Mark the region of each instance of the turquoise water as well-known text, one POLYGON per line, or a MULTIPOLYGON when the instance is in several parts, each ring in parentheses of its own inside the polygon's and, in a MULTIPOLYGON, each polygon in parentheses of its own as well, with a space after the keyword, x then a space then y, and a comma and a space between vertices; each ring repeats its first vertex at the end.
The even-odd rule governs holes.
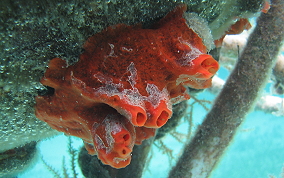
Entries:
POLYGON ((278 117, 258 111, 253 113, 249 114, 242 126, 240 128, 231 145, 228 149, 223 158, 214 172, 211 178, 221 178, 225 177, 236 178, 268 178, 269 175, 274 175, 280 177, 281 170, 284 165, 284 130, 283 117, 278 117))
MULTIPOLYGON (((255 111, 247 116, 243 124, 239 128, 235 137, 231 144, 226 151, 217 167, 212 173, 211 178, 268 178, 270 174, 280 178, 281 169, 284 165, 284 126, 283 121, 284 117, 277 117, 271 114, 268 114, 261 111, 255 111)), ((166 175, 162 173, 169 172, 169 166, 165 165, 167 159, 165 155, 161 155, 161 153, 156 153, 156 161, 153 160, 150 166, 152 170, 151 172, 147 171, 144 177, 166 178, 166 175), (162 161, 156 162, 157 160, 161 160, 161 157, 163 157, 162 161)), ((199 113, 195 114, 195 118, 198 117, 203 118, 205 114, 203 108, 198 108, 199 113)), ((168 138, 166 141, 168 145, 175 145, 180 143, 168 138)), ((176 151, 178 156, 180 152, 179 151, 181 145, 179 145, 176 151)), ((195 124, 201 123, 201 120, 196 119, 195 124)))
MULTIPOLYGON (((48 168, 44 165, 43 160, 55 170, 63 177, 63 159, 68 170, 71 176, 70 156, 68 153, 68 137, 63 134, 58 135, 58 136, 42 141, 38 144, 38 148, 39 152, 38 153, 36 163, 35 161, 34 166, 29 169, 24 173, 18 176, 20 178, 32 178, 30 177, 37 178, 37 177, 44 178, 51 178, 56 177, 47 169, 48 168)), ((73 142, 72 146, 76 149, 79 149, 82 144, 82 140, 78 138, 74 137, 72 137, 72 142, 73 142)), ((78 165, 77 167, 77 173, 79 173, 78 177, 83 177, 83 176, 80 171, 78 165)))

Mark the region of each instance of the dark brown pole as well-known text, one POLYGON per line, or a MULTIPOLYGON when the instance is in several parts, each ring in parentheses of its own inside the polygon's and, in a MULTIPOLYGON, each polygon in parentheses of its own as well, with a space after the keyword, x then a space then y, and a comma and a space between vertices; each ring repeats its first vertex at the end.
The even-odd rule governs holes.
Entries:
POLYGON ((184 152, 169 174, 169 178, 201 178, 208 177, 233 138, 238 127, 242 122, 247 114, 253 107, 258 96, 262 91, 270 75, 282 42, 283 42, 284 16, 284 0, 272 0, 271 8, 265 15, 264 13, 258 18, 257 25, 255 29, 249 38, 246 48, 241 55, 235 68, 232 72, 223 89, 217 98, 212 109, 208 114, 191 142, 185 146, 184 152))

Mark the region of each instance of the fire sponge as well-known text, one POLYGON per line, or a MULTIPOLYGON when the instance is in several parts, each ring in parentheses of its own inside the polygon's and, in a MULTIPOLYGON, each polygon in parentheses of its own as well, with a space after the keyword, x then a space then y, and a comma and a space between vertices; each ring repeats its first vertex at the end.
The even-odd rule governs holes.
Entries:
POLYGON ((49 66, 41 82, 44 85, 54 88, 54 93, 43 96, 37 96, 35 109, 37 118, 48 123, 52 128, 70 135, 82 138, 90 155, 97 155, 102 162, 115 168, 123 168, 131 162, 131 154, 134 144, 141 144, 143 140, 147 139, 155 135, 156 130, 164 125, 172 115, 172 105, 190 98, 186 91, 185 86, 200 89, 211 87, 211 78, 219 68, 218 63, 206 52, 211 48, 205 45, 205 41, 200 31, 204 31, 204 27, 198 28, 191 23, 196 21, 197 16, 195 13, 191 21, 190 14, 186 13, 186 5, 179 5, 149 29, 144 29, 139 25, 131 26, 120 24, 106 28, 105 30, 90 37, 83 46, 85 50, 76 64, 68 66, 66 62, 59 58, 55 58, 50 61, 49 66))

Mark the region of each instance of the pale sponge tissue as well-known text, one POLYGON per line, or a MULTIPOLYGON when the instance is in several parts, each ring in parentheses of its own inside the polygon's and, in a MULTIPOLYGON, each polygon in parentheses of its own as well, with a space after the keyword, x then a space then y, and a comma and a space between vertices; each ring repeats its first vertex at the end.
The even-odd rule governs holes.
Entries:
POLYGON ((209 51, 214 48, 213 38, 211 34, 211 32, 208 26, 208 24, 206 20, 200 17, 195 13, 184 13, 184 17, 186 20, 187 25, 203 39, 203 42, 207 49, 207 51, 209 51))

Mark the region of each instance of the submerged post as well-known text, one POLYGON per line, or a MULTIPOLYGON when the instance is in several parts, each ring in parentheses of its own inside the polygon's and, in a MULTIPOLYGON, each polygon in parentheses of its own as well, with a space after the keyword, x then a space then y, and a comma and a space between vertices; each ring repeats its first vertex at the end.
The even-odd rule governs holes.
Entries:
POLYGON ((179 178, 190 177, 199 178, 208 177, 232 139, 238 127, 242 122, 248 112, 252 109, 259 94, 263 89, 270 75, 277 55, 284 37, 283 31, 284 27, 284 0, 272 0, 271 8, 265 15, 264 13, 258 18, 257 25, 249 39, 246 47, 241 55, 235 68, 232 72, 219 96, 218 96, 212 109, 208 114, 191 142, 186 145, 183 153, 175 166, 171 171, 169 175, 170 178, 179 178))

